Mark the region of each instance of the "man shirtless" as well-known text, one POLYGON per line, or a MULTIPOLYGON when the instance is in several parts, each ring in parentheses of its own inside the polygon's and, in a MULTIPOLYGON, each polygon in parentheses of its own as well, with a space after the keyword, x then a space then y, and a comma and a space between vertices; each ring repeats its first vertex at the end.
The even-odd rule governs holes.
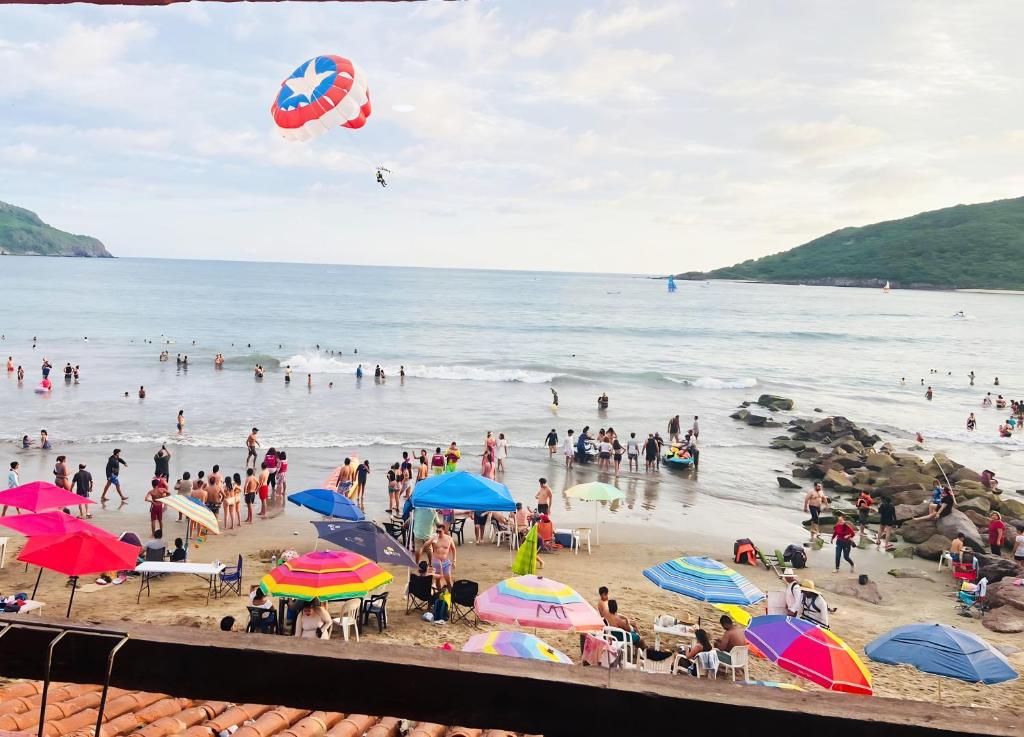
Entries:
POLYGON ((820 538, 819 529, 819 516, 822 509, 828 505, 828 498, 825 496, 820 483, 815 483, 812 489, 807 492, 804 501, 804 511, 809 513, 811 521, 810 528, 810 539, 820 538))
POLYGON ((259 486, 259 481, 255 474, 254 470, 250 468, 246 472, 246 476, 244 486, 244 500, 246 505, 247 513, 246 523, 252 524, 253 520, 253 504, 255 500, 259 486))
POLYGON ((270 470, 265 460, 261 465, 261 469, 258 479, 258 494, 260 502, 260 510, 258 515, 263 518, 267 518, 267 501, 269 497, 269 489, 270 470))
POLYGON ((456 549, 453 538, 447 533, 444 524, 438 523, 435 528, 435 534, 428 539, 419 550, 417 562, 425 553, 430 561, 436 576, 443 579, 450 588, 453 584, 452 572, 456 562, 456 549))
POLYGON ((259 431, 257 427, 253 427, 246 440, 247 451, 246 466, 247 468, 251 459, 253 467, 255 469, 257 458, 258 458, 256 449, 260 446, 257 436, 259 431))
POLYGON ((339 473, 338 484, 338 491, 343 495, 348 496, 354 484, 356 477, 356 469, 352 466, 350 458, 346 457, 339 473))
POLYGON ((537 510, 539 514, 550 514, 550 508, 553 496, 551 488, 549 487, 545 478, 540 478, 539 481, 540 486, 535 498, 537 501, 537 510))

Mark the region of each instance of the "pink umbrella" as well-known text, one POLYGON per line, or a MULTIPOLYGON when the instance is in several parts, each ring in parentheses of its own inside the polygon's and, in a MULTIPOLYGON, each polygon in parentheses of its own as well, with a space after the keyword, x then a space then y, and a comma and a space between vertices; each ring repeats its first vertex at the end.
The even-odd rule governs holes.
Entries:
POLYGON ((25 484, 0 492, 0 507, 11 507, 34 512, 95 503, 90 499, 77 495, 48 482, 37 481, 25 484))
POLYGON ((39 535, 54 535, 65 534, 82 531, 88 531, 100 535, 115 536, 89 523, 60 511, 50 511, 37 513, 23 514, 0 518, 0 525, 13 530, 27 537, 31 537, 39 535))
POLYGON ((598 631, 603 629, 604 623, 599 613, 572 588, 555 580, 531 575, 507 578, 478 596, 474 608, 480 619, 495 623, 515 624, 525 627, 559 630, 598 631))

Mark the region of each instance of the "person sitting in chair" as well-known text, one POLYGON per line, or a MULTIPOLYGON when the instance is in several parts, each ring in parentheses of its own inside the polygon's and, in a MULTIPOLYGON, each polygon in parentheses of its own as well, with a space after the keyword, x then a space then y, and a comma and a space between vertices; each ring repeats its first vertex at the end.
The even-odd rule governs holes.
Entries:
POLYGON ((179 537, 174 540, 175 549, 170 553, 170 562, 176 562, 185 563, 187 558, 183 540, 179 537))
POLYGON ((296 620, 295 627, 295 636, 302 638, 319 639, 328 639, 330 635, 330 629, 333 623, 327 611, 318 598, 314 598, 304 605, 301 613, 296 620))
POLYGON ((735 623, 729 615, 723 615, 719 620, 723 630, 723 635, 715 642, 715 646, 719 652, 718 657, 720 663, 731 664, 731 657, 729 654, 734 647, 745 646, 748 644, 745 636, 744 628, 735 623))
POLYGON ((642 649, 646 647, 641 636, 629 618, 618 613, 618 608, 617 601, 613 599, 609 599, 607 603, 607 613, 606 620, 609 626, 618 628, 628 633, 631 638, 634 648, 640 648, 642 649))

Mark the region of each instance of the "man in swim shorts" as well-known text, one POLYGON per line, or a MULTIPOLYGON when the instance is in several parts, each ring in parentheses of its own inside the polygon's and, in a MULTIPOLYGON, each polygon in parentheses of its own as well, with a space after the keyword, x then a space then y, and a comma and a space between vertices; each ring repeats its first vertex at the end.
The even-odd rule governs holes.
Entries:
POLYGON ((253 427, 250 434, 247 438, 246 442, 247 448, 247 456, 245 464, 247 468, 251 459, 254 469, 258 458, 256 448, 260 446, 257 436, 259 429, 255 427, 253 427))
POLYGON ((448 534, 443 524, 439 523, 435 527, 435 534, 427 540, 419 550, 418 559, 426 553, 437 576, 443 579, 450 588, 453 584, 452 574, 456 560, 456 549, 453 538, 448 534))
POLYGON ((127 466, 127 464, 120 456, 120 449, 115 449, 109 458, 105 467, 106 483, 101 493, 101 502, 105 501, 107 492, 110 486, 113 485, 122 501, 127 500, 127 496, 123 495, 118 475, 120 466, 127 466))
POLYGON ((343 465, 339 474, 338 487, 338 491, 344 495, 348 496, 354 484, 355 478, 355 470, 351 464, 351 459, 347 457, 344 460, 343 465))
POLYGON ((810 538, 813 542, 814 538, 820 537, 819 530, 819 517, 821 509, 828 505, 828 498, 823 494, 821 483, 815 483, 812 489, 806 494, 804 502, 804 511, 810 513, 810 538))
POLYGON ((552 491, 545 478, 539 478, 539 489, 536 495, 538 513, 543 514, 549 514, 553 495, 552 491))

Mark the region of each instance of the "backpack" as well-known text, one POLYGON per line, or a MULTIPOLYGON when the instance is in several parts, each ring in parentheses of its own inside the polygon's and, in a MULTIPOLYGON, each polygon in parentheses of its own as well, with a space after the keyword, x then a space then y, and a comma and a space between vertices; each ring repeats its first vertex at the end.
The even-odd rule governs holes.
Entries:
POLYGON ((806 567, 807 557, 806 553, 801 546, 793 545, 789 545, 784 552, 784 560, 789 562, 794 569, 801 569, 806 567))
POLYGON ((749 539, 737 539, 734 544, 734 562, 738 564, 743 563, 750 565, 757 565, 757 553, 756 548, 749 539))
POLYGON ((450 594, 446 596, 444 592, 436 597, 436 599, 433 610, 433 621, 437 622, 446 621, 448 620, 450 605, 450 594))

